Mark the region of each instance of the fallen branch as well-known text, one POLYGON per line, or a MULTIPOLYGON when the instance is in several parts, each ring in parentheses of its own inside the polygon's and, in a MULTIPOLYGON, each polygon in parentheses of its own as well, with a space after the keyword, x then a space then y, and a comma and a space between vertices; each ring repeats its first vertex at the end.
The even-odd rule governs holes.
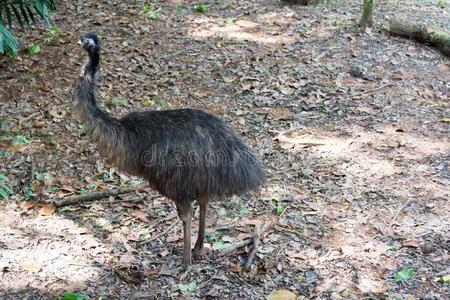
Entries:
POLYGON ((63 199, 54 199, 51 203, 57 207, 61 207, 71 205, 78 204, 84 202, 96 200, 104 198, 111 196, 117 196, 117 195, 130 193, 141 189, 146 187, 148 183, 141 184, 129 187, 119 188, 101 192, 95 192, 87 194, 80 195, 68 197, 63 199))
POLYGON ((142 245, 145 245, 159 238, 164 235, 165 235, 171 231, 181 220, 179 218, 175 221, 168 227, 163 231, 160 233, 146 240, 141 241, 137 242, 142 245))
MULTIPOLYGON (((254 239, 248 239, 243 241, 232 244, 231 246, 219 252, 218 257, 223 257, 228 255, 232 253, 238 249, 251 245, 254 241, 254 239)), ((258 225, 255 229, 255 234, 257 229, 258 227, 259 233, 259 237, 261 237, 263 233, 265 233, 272 224, 270 220, 265 223, 263 227, 259 229, 258 225)))
POLYGON ((221 257, 226 256, 232 253, 238 249, 248 246, 252 244, 252 239, 246 239, 246 240, 232 244, 232 245, 219 252, 218 257, 221 257))
POLYGON ((450 32, 444 30, 439 28, 427 25, 415 23, 407 20, 393 18, 390 23, 389 33, 394 36, 398 36, 406 38, 415 40, 421 43, 428 44, 436 48, 442 53, 448 57, 450 57, 450 32))
POLYGON ((253 238, 252 244, 253 242, 252 248, 247 258, 247 260, 244 266, 245 270, 249 271, 250 270, 256 255, 258 251, 259 246, 261 237, 261 230, 260 226, 256 225, 254 233, 253 238))

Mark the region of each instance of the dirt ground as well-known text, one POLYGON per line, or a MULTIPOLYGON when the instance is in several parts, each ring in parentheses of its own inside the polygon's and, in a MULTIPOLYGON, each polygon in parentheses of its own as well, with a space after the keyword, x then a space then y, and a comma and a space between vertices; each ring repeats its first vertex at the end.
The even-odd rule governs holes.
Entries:
MULTIPOLYGON (((408 40, 390 37, 383 30, 391 18, 400 16, 450 29, 450 3, 442 9, 435 1, 376 1, 376 28, 363 32, 354 26, 360 14, 360 1, 328 1, 316 7, 283 7, 275 1, 205 1, 206 12, 197 12, 192 1, 148 1, 153 13, 141 14, 144 1, 79 1, 58 1, 58 11, 52 23, 61 30, 39 30, 22 33, 24 45, 39 44, 42 50, 35 55, 23 53, 15 59, 0 57, 0 172, 8 176, 15 194, 0 202, 0 299, 56 299, 66 290, 95 299, 264 299, 276 290, 289 290, 302 299, 448 299, 450 292, 450 223, 449 120, 450 62, 435 49, 408 40), (71 110, 71 90, 84 57, 75 43, 82 32, 98 32, 102 42, 102 62, 100 94, 104 108, 119 116, 138 109, 200 108, 222 117, 251 144, 263 160, 270 182, 255 194, 212 203, 207 223, 207 257, 186 272, 172 272, 181 263, 182 239, 180 223, 150 243, 142 243, 167 229, 178 220, 173 203, 148 188, 136 192, 57 209, 44 203, 52 199, 141 183, 141 179, 124 174, 103 161, 71 110), (272 226, 264 233, 257 257, 250 271, 242 269, 251 247, 242 248, 226 256, 218 255, 225 247, 253 236, 254 229, 272 219, 272 226)), ((197 216, 193 224, 193 241, 197 230, 197 216)))

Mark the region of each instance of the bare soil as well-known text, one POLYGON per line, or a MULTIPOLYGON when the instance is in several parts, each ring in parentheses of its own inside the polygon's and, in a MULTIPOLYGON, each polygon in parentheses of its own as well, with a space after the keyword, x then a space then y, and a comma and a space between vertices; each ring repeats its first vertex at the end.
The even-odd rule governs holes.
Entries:
MULTIPOLYGON (((195 12, 193 1, 148 1, 153 8, 160 9, 155 20, 140 12, 144 1, 60 1, 52 23, 62 30, 53 34, 43 29, 21 34, 25 45, 40 44, 41 52, 0 59, 0 119, 2 126, 0 145, 0 172, 8 176, 15 194, 0 203, 0 299, 56 299, 65 291, 72 291, 96 299, 264 299, 276 290, 287 289, 303 299, 448 299, 450 267, 450 222, 449 121, 450 61, 434 49, 411 41, 390 37, 382 29, 395 14, 449 29, 450 4, 441 9, 434 1, 377 1, 375 29, 363 33, 354 26, 361 13, 361 1, 330 1, 315 7, 282 7, 275 1, 204 1, 207 8, 204 13, 195 12), (251 144, 263 160, 269 174, 269 182, 260 191, 247 196, 212 203, 207 223, 207 256, 186 272, 172 272, 181 263, 182 239, 180 224, 150 244, 140 243, 165 230, 178 219, 173 203, 150 189, 59 209, 43 204, 51 199, 143 182, 105 163, 71 110, 71 90, 84 56, 75 42, 84 31, 98 32, 102 42, 102 68, 100 92, 104 108, 119 116, 134 110, 196 107, 221 116, 251 144), (250 250, 249 246, 223 258, 218 256, 219 249, 252 236, 255 227, 273 219, 273 226, 264 234, 255 263, 249 272, 242 267, 250 250), (399 271, 412 269, 412 278, 398 279, 399 271)), ((195 242, 197 216, 192 234, 195 242)))

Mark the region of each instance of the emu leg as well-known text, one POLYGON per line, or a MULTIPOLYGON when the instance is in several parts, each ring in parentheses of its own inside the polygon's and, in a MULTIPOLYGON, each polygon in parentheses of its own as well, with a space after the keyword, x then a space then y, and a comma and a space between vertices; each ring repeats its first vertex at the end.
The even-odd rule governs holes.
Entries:
POLYGON ((200 199, 196 201, 199 203, 200 211, 199 222, 198 235, 196 243, 193 249, 193 255, 195 259, 199 259, 203 256, 204 250, 204 244, 205 230, 207 211, 208 204, 209 198, 204 198, 206 199, 200 199))
POLYGON ((192 206, 191 201, 187 203, 176 203, 177 207, 178 214, 183 223, 184 243, 184 251, 182 263, 183 267, 186 268, 191 265, 192 260, 191 257, 191 228, 192 210, 192 206))

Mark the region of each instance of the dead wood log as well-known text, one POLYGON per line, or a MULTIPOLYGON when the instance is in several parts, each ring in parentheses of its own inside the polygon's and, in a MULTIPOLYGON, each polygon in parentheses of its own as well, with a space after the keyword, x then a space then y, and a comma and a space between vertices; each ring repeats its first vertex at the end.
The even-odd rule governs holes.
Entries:
POLYGON ((68 197, 63 199, 55 199, 50 202, 56 207, 60 207, 77 204, 84 202, 96 200, 104 198, 111 196, 116 196, 122 194, 130 193, 141 189, 146 187, 147 183, 137 185, 133 186, 109 190, 101 192, 95 192, 87 194, 80 195, 68 197))
POLYGON ((446 31, 442 29, 427 25, 415 23, 408 20, 403 19, 399 19, 393 18, 390 23, 389 33, 394 36, 397 36, 415 40, 421 43, 427 44, 437 49, 442 53, 448 57, 450 57, 450 32, 446 31))

